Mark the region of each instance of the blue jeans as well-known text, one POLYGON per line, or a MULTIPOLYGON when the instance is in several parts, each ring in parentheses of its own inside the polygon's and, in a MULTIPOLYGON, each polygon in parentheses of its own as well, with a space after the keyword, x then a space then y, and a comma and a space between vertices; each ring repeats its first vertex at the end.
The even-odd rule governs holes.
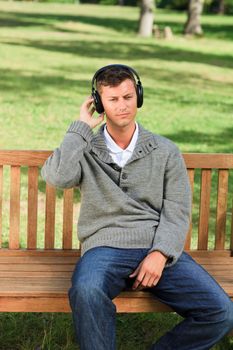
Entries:
MULTIPOLYGON (((149 350, 208 350, 233 328, 233 303, 225 292, 211 276, 184 251, 174 266, 165 268, 157 285, 146 290, 151 293, 158 299, 171 307, 185 319, 159 339, 149 350)), ((116 350, 116 342, 115 325, 116 319, 116 308, 112 300, 126 287, 132 286, 136 277, 132 278, 128 277, 146 256, 149 249, 142 248, 134 249, 124 249, 102 246, 89 249, 77 263, 72 278, 72 285, 69 291, 69 297, 77 340, 81 350, 116 350)))

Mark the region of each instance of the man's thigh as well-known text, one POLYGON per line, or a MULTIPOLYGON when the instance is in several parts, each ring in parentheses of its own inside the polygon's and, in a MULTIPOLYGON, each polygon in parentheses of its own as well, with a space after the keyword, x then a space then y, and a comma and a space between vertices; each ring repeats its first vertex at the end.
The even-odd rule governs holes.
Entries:
POLYGON ((154 294, 158 299, 172 307, 173 309, 183 317, 199 315, 203 312, 205 314, 207 309, 210 312, 212 308, 214 314, 215 308, 221 306, 224 308, 232 303, 229 297, 212 276, 187 253, 184 251, 174 266, 165 268, 161 278, 156 286, 148 289, 148 291, 154 294))
POLYGON ((116 297, 126 286, 126 280, 131 273, 135 270, 145 255, 148 249, 141 248, 135 249, 116 248, 104 246, 96 247, 89 250, 80 258, 75 267, 72 277, 72 286, 76 288, 84 288, 89 291, 92 288, 100 288, 112 299, 116 297))

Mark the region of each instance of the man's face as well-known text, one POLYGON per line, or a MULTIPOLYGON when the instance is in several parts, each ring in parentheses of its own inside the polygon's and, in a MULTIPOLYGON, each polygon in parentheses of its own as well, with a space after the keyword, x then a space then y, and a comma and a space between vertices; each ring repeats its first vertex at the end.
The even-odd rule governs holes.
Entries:
POLYGON ((137 110, 137 97, 134 83, 130 79, 126 79, 119 85, 114 87, 108 86, 101 86, 101 93, 100 91, 101 98, 106 115, 106 122, 114 127, 124 127, 130 125, 134 120, 136 116, 137 110))

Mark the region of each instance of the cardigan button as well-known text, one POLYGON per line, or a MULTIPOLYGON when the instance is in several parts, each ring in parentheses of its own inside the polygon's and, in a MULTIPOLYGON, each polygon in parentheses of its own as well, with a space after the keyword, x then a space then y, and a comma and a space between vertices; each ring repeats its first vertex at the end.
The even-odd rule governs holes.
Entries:
POLYGON ((128 175, 125 173, 122 174, 122 179, 127 179, 128 175))
POLYGON ((113 167, 113 169, 119 171, 121 168, 116 164, 114 164, 113 167))
POLYGON ((124 187, 122 188, 123 192, 127 192, 128 190, 128 188, 126 187, 124 187))

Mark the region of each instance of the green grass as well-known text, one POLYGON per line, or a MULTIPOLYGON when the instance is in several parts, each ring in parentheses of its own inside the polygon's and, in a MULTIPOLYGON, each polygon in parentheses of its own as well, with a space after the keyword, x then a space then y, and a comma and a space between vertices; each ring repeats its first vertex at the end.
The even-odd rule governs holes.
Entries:
MULTIPOLYGON (((169 41, 152 38, 142 39, 136 35, 139 8, 86 5, 71 5, 18 2, 0 2, 0 118, 1 122, 0 135, 0 149, 53 149, 58 147, 70 123, 78 118, 80 105, 91 90, 91 79, 97 68, 110 63, 123 63, 133 66, 140 75, 145 91, 144 106, 139 111, 137 120, 153 132, 169 137, 179 146, 182 152, 224 152, 228 153, 233 151, 233 106, 232 100, 233 82, 233 33, 232 16, 202 16, 202 22, 205 36, 199 39, 182 37, 182 32, 186 14, 160 10, 156 10, 156 22, 162 30, 167 24, 172 28, 175 40, 169 41)), ((76 349, 71 316, 64 314, 0 314, 0 350, 58 349, 67 350, 76 349)), ((146 350, 150 344, 181 320, 177 314, 117 314, 117 342, 119 350, 146 350)), ((20 231, 21 246, 26 246, 27 170, 23 168, 21 180, 22 185, 21 198, 22 202, 20 231)), ((3 215, 3 245, 7 247, 9 224, 8 220, 9 204, 9 168, 4 170, 3 215)), ((39 178, 39 203, 38 246, 43 247, 43 232, 44 222, 42 218, 45 205, 45 183, 39 178)), ((198 221, 199 175, 197 171, 194 200, 194 237, 192 245, 196 246, 196 234, 198 221)), ((228 203, 227 236, 226 245, 229 245, 233 184, 231 173, 228 203)), ((225 337, 213 350, 233 350, 233 339, 225 337)), ((216 196, 212 196, 210 230, 214 233, 216 202, 216 196)), ((58 214, 56 225, 56 247, 60 247, 61 225, 61 218, 58 214)), ((75 195, 74 238, 80 199, 80 196, 77 191, 75 195)), ((62 192, 57 190, 57 211, 61 213, 62 203, 62 192)), ((210 237, 209 248, 214 246, 214 234, 210 237)), ((213 173, 213 187, 217 185, 217 175, 213 173)))

